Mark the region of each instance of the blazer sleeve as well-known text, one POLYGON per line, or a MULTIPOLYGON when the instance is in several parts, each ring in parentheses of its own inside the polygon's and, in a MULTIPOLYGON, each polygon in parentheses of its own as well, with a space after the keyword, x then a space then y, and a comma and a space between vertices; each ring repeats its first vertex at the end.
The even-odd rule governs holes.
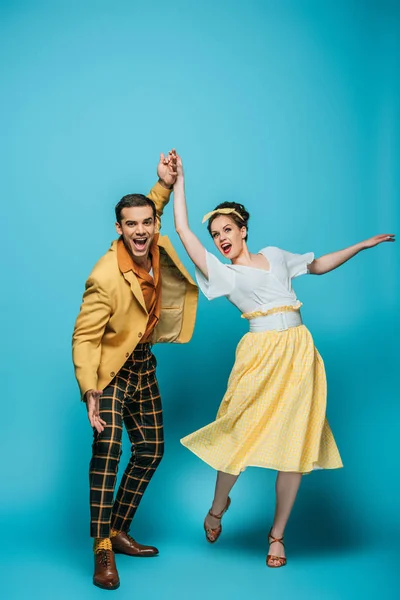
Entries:
POLYGON ((172 189, 171 190, 164 188, 158 181, 152 188, 149 193, 147 197, 151 199, 154 203, 156 207, 157 217, 157 230, 161 229, 161 217, 163 213, 164 208, 167 204, 169 202, 172 189))
POLYGON ((79 314, 76 321, 73 335, 72 346, 73 360, 75 369, 75 373, 80 389, 83 401, 86 392, 90 389, 97 389, 98 382, 98 378, 97 374, 100 363, 101 355, 101 341, 111 314, 111 307, 108 295, 95 280, 89 278, 86 284, 83 300, 79 314))

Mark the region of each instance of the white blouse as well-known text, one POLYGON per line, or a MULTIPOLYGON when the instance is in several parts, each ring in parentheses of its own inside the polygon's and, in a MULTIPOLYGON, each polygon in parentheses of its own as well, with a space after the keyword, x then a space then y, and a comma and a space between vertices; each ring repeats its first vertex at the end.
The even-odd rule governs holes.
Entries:
POLYGON ((224 296, 243 313, 249 313, 255 311, 266 311, 272 308, 290 305, 295 306, 299 304, 291 283, 292 279, 301 275, 308 273, 308 266, 314 259, 314 253, 295 254, 270 246, 263 249, 258 252, 266 257, 270 266, 269 271, 247 266, 221 263, 215 256, 206 251, 206 258, 208 274, 208 280, 196 267, 196 278, 199 286, 204 295, 210 300, 224 296))

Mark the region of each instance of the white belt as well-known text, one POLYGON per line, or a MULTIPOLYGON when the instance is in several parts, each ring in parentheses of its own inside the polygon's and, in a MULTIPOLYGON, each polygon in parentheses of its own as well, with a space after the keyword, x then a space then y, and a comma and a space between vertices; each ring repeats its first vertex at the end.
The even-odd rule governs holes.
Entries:
POLYGON ((283 312, 254 318, 249 320, 250 326, 250 332, 259 332, 271 330, 283 331, 296 326, 302 325, 302 319, 299 311, 290 311, 288 312, 283 312))

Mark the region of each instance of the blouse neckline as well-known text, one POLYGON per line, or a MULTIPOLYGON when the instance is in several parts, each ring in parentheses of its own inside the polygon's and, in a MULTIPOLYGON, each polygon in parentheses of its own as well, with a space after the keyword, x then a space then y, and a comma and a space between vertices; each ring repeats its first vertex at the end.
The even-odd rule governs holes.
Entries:
MULTIPOLYGON (((233 264, 227 266, 234 267, 241 267, 254 270, 259 271, 266 273, 271 273, 272 269, 272 267, 270 259, 267 259, 269 263, 269 270, 264 269, 250 266, 246 265, 242 265, 238 264, 237 265, 233 264)), ((257 254, 265 257, 266 258, 262 252, 258 252, 257 254)))

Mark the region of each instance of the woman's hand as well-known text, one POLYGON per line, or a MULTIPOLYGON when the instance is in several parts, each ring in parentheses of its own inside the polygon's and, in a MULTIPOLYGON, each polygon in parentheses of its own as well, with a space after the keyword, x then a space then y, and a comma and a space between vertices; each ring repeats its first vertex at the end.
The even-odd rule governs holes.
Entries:
POLYGON ((176 180, 174 184, 174 188, 175 194, 178 190, 178 188, 183 188, 184 186, 184 174, 182 161, 181 157, 177 154, 175 154, 176 162, 176 170, 177 176, 176 180))
POLYGON ((394 234, 381 234, 359 243, 339 251, 330 253, 314 260, 309 267, 309 273, 319 275, 324 274, 337 268, 352 258, 362 250, 374 247, 383 242, 394 242, 395 238, 394 234))
POLYGON ((175 228, 188 254, 192 261, 206 277, 208 277, 206 259, 206 251, 202 244, 191 230, 189 225, 186 202, 185 187, 182 161, 179 155, 173 149, 172 154, 175 161, 177 177, 174 186, 174 212, 175 228))
POLYGON ((381 243, 386 242, 395 242, 395 234, 380 234, 362 242, 363 248, 366 249, 374 247, 381 243))
POLYGON ((176 169, 178 178, 182 177, 183 179, 184 174, 183 170, 183 166, 181 157, 179 155, 175 154, 176 158, 176 169))

